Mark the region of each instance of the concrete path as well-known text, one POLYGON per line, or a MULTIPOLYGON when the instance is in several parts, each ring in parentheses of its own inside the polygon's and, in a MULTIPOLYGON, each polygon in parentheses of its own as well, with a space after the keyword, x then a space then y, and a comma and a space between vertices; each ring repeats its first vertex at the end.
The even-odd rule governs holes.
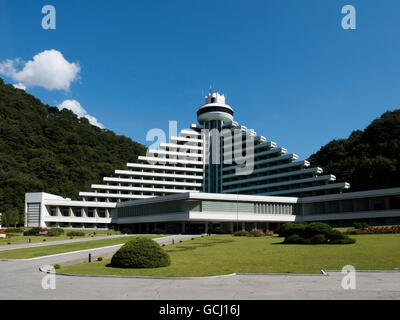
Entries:
MULTIPOLYGON (((356 276, 356 290, 344 290, 341 285, 343 275, 339 272, 328 272, 329 276, 319 275, 240 275, 211 278, 179 279, 151 279, 88 277, 56 276, 56 290, 43 289, 41 283, 45 274, 39 271, 39 266, 58 263, 62 265, 86 260, 88 253, 77 253, 28 261, 0 261, 0 299, 104 299, 108 300, 113 299, 224 299, 337 299, 400 299, 400 272, 358 272, 356 276)), ((94 257, 99 256, 105 257, 116 251, 117 247, 96 250, 92 252, 94 257)), ((178 241, 192 238, 193 236, 182 235, 159 239, 156 241, 178 241)))
POLYGON ((0 251, 16 249, 27 248, 44 246, 62 244, 78 242, 87 241, 88 241, 117 238, 121 237, 132 236, 136 236, 136 234, 131 234, 127 235, 122 235, 100 236, 94 237, 78 238, 61 240, 49 241, 44 242, 28 243, 10 245, 6 245, 0 246, 0 251))

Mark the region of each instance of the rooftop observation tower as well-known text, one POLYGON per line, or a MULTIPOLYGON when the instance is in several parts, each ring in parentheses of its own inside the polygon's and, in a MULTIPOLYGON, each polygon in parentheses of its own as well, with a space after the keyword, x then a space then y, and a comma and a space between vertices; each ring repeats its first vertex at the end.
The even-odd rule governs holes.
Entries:
POLYGON ((225 96, 217 92, 213 92, 210 89, 210 93, 205 97, 205 104, 200 107, 197 112, 197 119, 199 123, 204 129, 208 129, 210 133, 208 141, 208 145, 204 145, 208 150, 208 155, 205 153, 206 161, 205 165, 204 184, 203 192, 218 193, 222 192, 223 158, 223 154, 222 150, 223 142, 219 134, 214 134, 216 130, 219 132, 223 129, 224 125, 230 125, 233 121, 233 116, 234 112, 232 108, 225 103, 225 96))
POLYGON ((200 107, 197 112, 197 118, 199 123, 206 129, 218 128, 218 124, 221 124, 220 130, 223 124, 228 124, 233 121, 233 117, 234 111, 230 106, 225 103, 225 96, 217 92, 214 93, 210 91, 210 93, 205 98, 205 104, 200 107), (207 127, 208 125, 212 125, 212 127, 207 127))

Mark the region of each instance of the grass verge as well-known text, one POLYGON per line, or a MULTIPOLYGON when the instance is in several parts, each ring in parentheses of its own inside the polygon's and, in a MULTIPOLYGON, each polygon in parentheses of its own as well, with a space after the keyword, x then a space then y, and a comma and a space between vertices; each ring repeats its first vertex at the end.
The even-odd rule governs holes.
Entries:
MULTIPOLYGON (((56 237, 44 236, 25 236, 21 233, 19 233, 14 236, 5 238, 6 239, 0 238, 0 246, 6 246, 10 243, 11 245, 18 244, 25 244, 29 243, 29 239, 31 239, 31 243, 35 243, 44 242, 44 241, 49 242, 59 240, 68 240, 71 238, 66 235, 71 230, 67 229, 64 229, 65 234, 61 236, 56 237)), ((121 234, 112 230, 103 230, 93 229, 95 230, 87 229, 80 230, 76 230, 85 232, 85 236, 79 237, 73 237, 73 239, 86 238, 93 236, 96 237, 101 237, 109 235, 116 235, 121 234)))
POLYGON ((400 267, 400 234, 381 234, 379 235, 359 235, 352 236, 358 241, 354 244, 342 245, 295 245, 281 244, 283 238, 273 237, 254 238, 250 237, 234 237, 229 235, 219 236, 210 236, 163 247, 169 254, 171 258, 171 265, 167 267, 151 269, 126 269, 109 267, 110 259, 106 259, 100 262, 84 263, 62 267, 57 271, 62 273, 108 275, 179 277, 220 275, 234 273, 319 273, 321 269, 340 269, 345 265, 352 265, 359 270, 391 270, 396 267, 400 267))
MULTIPOLYGON (((108 239, 85 241, 55 245, 51 245, 45 246, 19 249, 0 251, 0 259, 25 259, 56 254, 75 251, 81 250, 98 248, 102 247, 115 245, 124 243, 134 238, 136 236, 126 236, 128 237, 123 237, 108 239)), ((155 238, 158 236, 148 236, 147 237, 155 238)))

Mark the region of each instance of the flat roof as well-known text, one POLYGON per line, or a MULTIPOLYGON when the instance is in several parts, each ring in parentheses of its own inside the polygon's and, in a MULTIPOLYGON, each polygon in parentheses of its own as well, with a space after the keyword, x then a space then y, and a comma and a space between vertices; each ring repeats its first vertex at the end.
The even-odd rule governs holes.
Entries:
POLYGON ((226 201, 251 202, 282 203, 298 203, 298 197, 265 196, 257 195, 250 195, 215 193, 192 192, 183 193, 174 195, 158 196, 150 198, 144 199, 121 202, 117 203, 117 208, 144 204, 164 202, 184 200, 203 200, 226 201))

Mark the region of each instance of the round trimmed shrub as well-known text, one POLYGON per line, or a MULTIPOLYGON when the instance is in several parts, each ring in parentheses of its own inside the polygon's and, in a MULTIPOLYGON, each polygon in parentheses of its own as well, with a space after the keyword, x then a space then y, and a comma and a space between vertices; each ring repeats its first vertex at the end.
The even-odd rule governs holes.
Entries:
POLYGON ((244 230, 239 230, 241 231, 237 231, 233 233, 233 236, 250 236, 250 233, 248 231, 244 230))
POLYGON ((261 237, 265 235, 262 230, 256 229, 255 228, 250 231, 250 236, 257 237, 261 237))
POLYGON ((47 235, 48 236, 53 236, 55 237, 60 236, 64 234, 64 230, 61 228, 52 228, 48 230, 47 235))
POLYGON ((302 236, 304 233, 306 226, 306 224, 302 223, 285 223, 277 228, 275 231, 280 237, 288 237, 296 234, 302 236))
POLYGON ((111 267, 128 268, 155 268, 169 266, 171 262, 168 254, 154 241, 148 238, 138 237, 128 242, 121 247, 113 256, 111 260, 111 267))
POLYGON ((314 235, 321 234, 327 236, 332 230, 332 229, 328 224, 319 222, 313 222, 305 226, 304 234, 306 238, 310 238, 314 236, 314 235))
POLYGON ((23 232, 23 235, 26 236, 39 236, 41 231, 41 228, 39 227, 34 227, 30 229, 23 232))
POLYGON ((365 229, 369 227, 369 224, 364 222, 356 222, 352 224, 353 228, 358 229, 365 229))

